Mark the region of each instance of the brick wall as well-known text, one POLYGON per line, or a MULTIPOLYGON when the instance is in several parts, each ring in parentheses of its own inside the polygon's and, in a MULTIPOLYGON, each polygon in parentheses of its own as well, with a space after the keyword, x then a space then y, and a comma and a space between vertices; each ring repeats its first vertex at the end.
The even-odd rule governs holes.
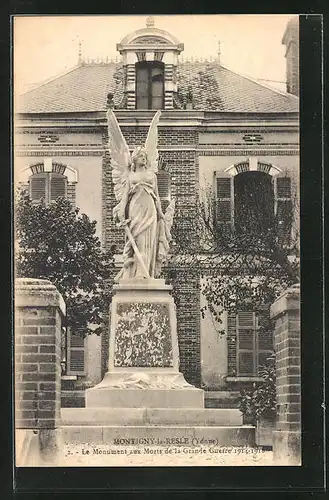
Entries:
POLYGON ((200 387, 201 383, 201 353, 200 330, 200 279, 198 274, 187 268, 177 267, 174 271, 174 275, 173 286, 177 289, 178 300, 176 304, 177 329, 180 360, 180 370, 184 375, 187 381, 193 385, 200 387))
MULTIPOLYGON (((192 127, 183 128, 173 127, 159 127, 159 154, 165 163, 171 179, 171 196, 176 199, 175 222, 174 222, 176 233, 179 237, 192 239, 195 216, 195 204, 197 192, 197 182, 199 177, 198 166, 198 157, 195 151, 182 150, 170 151, 162 151, 160 146, 196 146, 198 142, 198 131, 192 127)), ((191 272, 187 275, 185 270, 177 269, 175 280, 179 283, 179 305, 177 309, 177 325, 180 354, 181 370, 188 381, 199 386, 201 381, 200 356, 200 313, 199 278, 191 272)), ((107 152, 103 158, 103 185, 102 189, 103 217, 103 240, 105 248, 110 249, 112 245, 116 245, 116 253, 121 253, 124 242, 124 232, 115 226, 112 216, 112 210, 117 202, 114 198, 111 176, 110 156, 107 152)), ((134 147, 145 143, 148 127, 122 127, 122 131, 129 147, 134 147)), ((102 336, 102 373, 104 373, 108 354, 108 332, 102 336)), ((104 144, 108 141, 107 132, 104 129, 103 140, 104 144)))
POLYGON ((286 291, 271 307, 271 316, 275 321, 276 378, 277 390, 277 396, 276 429, 274 433, 273 451, 275 460, 288 462, 291 465, 300 465, 300 459, 301 405, 300 407, 301 389, 300 358, 300 305, 299 286, 294 286, 286 291))
POLYGON ((57 446, 57 436, 55 431, 60 425, 61 366, 61 330, 62 318, 65 313, 65 305, 61 296, 53 285, 47 280, 25 279, 17 279, 15 286, 15 424, 16 429, 31 429, 39 431, 39 443, 43 454, 54 453, 57 446))

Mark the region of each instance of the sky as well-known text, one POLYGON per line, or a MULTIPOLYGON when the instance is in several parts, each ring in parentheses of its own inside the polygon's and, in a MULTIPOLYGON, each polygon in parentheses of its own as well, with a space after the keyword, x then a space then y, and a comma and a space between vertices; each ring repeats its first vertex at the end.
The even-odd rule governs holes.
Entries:
MULTIPOLYGON (((98 16, 80 15, 78 16, 15 16, 13 23, 14 67, 15 91, 20 93, 39 83, 65 72, 78 64, 79 40, 84 59, 97 59, 114 58, 119 55, 115 47, 127 33, 146 27, 146 15, 126 15, 98 16)), ((221 63, 232 70, 257 80, 264 84, 285 91, 285 83, 276 83, 285 81, 285 48, 281 42, 287 23, 293 15, 160 15, 153 16, 156 28, 168 31, 184 44, 183 57, 216 57, 220 41, 221 63)))

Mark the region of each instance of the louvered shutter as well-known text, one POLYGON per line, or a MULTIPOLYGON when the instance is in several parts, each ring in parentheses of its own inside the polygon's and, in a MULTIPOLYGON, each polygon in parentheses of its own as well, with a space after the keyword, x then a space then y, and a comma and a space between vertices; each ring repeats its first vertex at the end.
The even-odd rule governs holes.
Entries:
POLYGON ((237 337, 236 327, 237 321, 237 314, 227 314, 227 335, 228 349, 228 376, 236 376, 237 372, 237 364, 236 359, 237 347, 236 343, 237 337))
POLYGON ((46 202, 47 200, 47 176, 44 174, 35 174, 30 177, 29 183, 30 185, 30 198, 31 198, 33 202, 40 202, 43 198, 46 202))
POLYGON ((278 228, 278 233, 279 243, 286 245, 288 245, 290 241, 291 234, 293 213, 292 212, 292 197, 291 178, 287 176, 283 177, 279 177, 275 178, 274 182, 275 200, 275 212, 278 228))
POLYGON ((255 321, 255 313, 250 311, 240 311, 237 316, 237 376, 254 376, 256 373, 256 354, 255 321))
POLYGON ((72 334, 69 328, 67 330, 67 375, 85 375, 86 372, 85 367, 85 340, 82 336, 72 334))
POLYGON ((215 183, 216 205, 216 222, 221 225, 233 225, 234 209, 234 185, 233 178, 227 174, 223 172, 215 172, 215 183))
POLYGON ((50 179, 50 201, 55 201, 60 197, 66 198, 67 196, 67 179, 65 176, 58 174, 52 173, 50 179))
POLYGON ((273 351, 274 347, 274 340, 273 336, 274 334, 270 326, 269 320, 270 316, 270 311, 269 306, 265 306, 262 310, 257 313, 256 323, 257 331, 257 355, 258 375, 259 373, 259 369, 262 365, 266 364, 267 359, 273 351))
POLYGON ((164 170, 159 170, 157 175, 157 179, 158 189, 160 199, 162 208, 162 210, 164 213, 166 209, 170 202, 170 177, 169 173, 164 170))

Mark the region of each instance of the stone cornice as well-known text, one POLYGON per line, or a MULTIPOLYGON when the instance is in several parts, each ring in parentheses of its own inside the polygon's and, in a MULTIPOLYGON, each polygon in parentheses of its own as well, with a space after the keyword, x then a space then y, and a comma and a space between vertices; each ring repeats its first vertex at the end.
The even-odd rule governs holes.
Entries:
POLYGON ((19 278, 15 280, 15 307, 57 307, 64 317, 66 313, 66 306, 63 298, 54 285, 49 280, 29 278, 19 278))

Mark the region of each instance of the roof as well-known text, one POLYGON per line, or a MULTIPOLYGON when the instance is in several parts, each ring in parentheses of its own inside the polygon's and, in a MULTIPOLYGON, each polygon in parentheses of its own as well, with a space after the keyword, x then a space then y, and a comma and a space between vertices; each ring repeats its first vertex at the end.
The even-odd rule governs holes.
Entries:
MULTIPOLYGON (((217 62, 208 62, 184 61, 178 63, 177 72, 178 92, 176 102, 178 107, 182 106, 187 95, 191 90, 194 109, 199 110, 213 110, 225 112, 255 113, 298 112, 298 100, 295 96, 269 88, 247 77, 238 74, 221 65, 217 62)), ((106 109, 107 93, 114 93, 114 104, 119 108, 123 95, 123 69, 121 63, 109 62, 111 63, 84 63, 68 72, 31 90, 20 96, 17 111, 21 113, 45 113, 102 111, 106 109)))

